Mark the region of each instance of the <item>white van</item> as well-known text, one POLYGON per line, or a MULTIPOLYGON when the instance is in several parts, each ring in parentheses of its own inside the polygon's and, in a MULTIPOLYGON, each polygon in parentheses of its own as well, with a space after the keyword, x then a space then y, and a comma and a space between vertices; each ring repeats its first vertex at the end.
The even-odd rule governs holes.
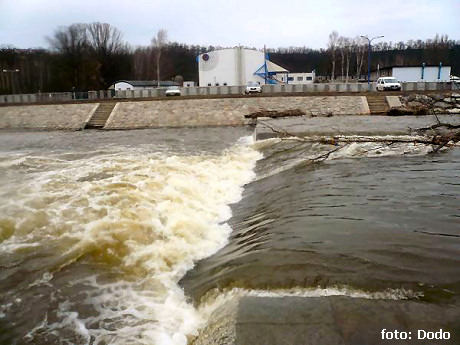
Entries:
POLYGON ((393 77, 380 77, 382 78, 378 78, 376 87, 377 91, 381 91, 392 90, 400 91, 401 89, 401 84, 393 77))

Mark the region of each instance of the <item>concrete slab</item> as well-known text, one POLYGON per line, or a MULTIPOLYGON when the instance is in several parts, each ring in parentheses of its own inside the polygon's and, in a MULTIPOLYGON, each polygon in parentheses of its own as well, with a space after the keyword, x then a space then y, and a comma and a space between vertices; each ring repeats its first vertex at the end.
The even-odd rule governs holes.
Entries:
POLYGON ((268 118, 258 119, 255 131, 255 136, 256 140, 279 137, 290 135, 303 137, 312 136, 358 135, 409 135, 413 129, 428 127, 437 123, 437 119, 444 123, 449 123, 455 125, 460 125, 460 116, 456 115, 437 115, 437 117, 430 115, 422 116, 344 116, 322 117, 294 117, 274 119, 268 118))
POLYGON ((460 343, 460 325, 458 321, 460 314, 458 307, 437 305, 415 301, 399 300, 376 300, 338 296, 330 297, 242 297, 237 303, 232 302, 230 319, 235 317, 234 321, 225 323, 231 327, 227 333, 221 316, 211 320, 210 325, 201 331, 197 344, 209 345, 219 343, 213 342, 219 339, 225 339, 225 344, 246 345, 348 345, 371 344, 401 344, 410 345, 420 344, 429 345, 440 344, 447 345, 460 343), (442 328, 444 339, 427 339, 427 332, 438 332, 442 328), (396 340, 394 331, 405 332, 402 339, 396 340), (220 328, 216 334, 216 321, 220 328), (385 336, 382 338, 382 330, 386 330, 385 336), (217 333, 221 334, 224 338, 218 338, 217 333), (212 329, 211 333, 207 332, 208 327, 212 329))
POLYGON ((399 96, 386 96, 386 99, 388 104, 390 108, 394 108, 402 106, 402 105, 400 101, 399 96))

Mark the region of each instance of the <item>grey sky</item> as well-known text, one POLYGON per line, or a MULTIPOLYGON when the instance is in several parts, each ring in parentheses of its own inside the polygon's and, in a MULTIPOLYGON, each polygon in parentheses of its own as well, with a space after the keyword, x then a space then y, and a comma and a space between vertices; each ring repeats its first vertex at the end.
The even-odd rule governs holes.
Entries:
POLYGON ((20 48, 49 47, 44 36, 51 36, 56 28, 74 23, 106 22, 118 28, 124 35, 124 40, 133 45, 148 45, 153 35, 160 29, 167 30, 170 41, 189 44, 229 46, 242 45, 260 48, 265 44, 271 48, 295 46, 304 46, 314 48, 325 48, 330 31, 337 30, 342 36, 353 37, 358 35, 385 36, 383 40, 396 42, 411 39, 422 39, 433 38, 436 33, 449 35, 451 39, 460 40, 460 0, 341 0, 181 0, 0 0, 0 45, 10 44, 20 48))

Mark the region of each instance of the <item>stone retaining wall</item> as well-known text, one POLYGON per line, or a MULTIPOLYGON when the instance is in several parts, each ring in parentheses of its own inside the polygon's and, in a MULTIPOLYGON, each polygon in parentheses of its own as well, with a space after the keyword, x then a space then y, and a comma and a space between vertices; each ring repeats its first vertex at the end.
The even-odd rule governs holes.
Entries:
POLYGON ((50 105, 13 106, 7 107, 0 107, 0 129, 34 129, 51 130, 56 129, 63 130, 76 130, 83 129, 85 125, 93 113, 97 109, 98 104, 93 103, 91 104, 72 104, 50 105))
MULTIPOLYGON (((126 129, 168 127, 243 125, 247 123, 244 116, 254 112, 266 110, 282 111, 298 109, 304 112, 308 116, 355 115, 369 114, 369 110, 365 96, 316 96, 312 97, 298 96, 285 96, 283 97, 222 98, 216 99, 180 99, 127 102, 119 102, 113 110, 104 128, 109 129, 126 129)), ((20 106, 0 107, 0 129, 37 129, 50 130, 59 129, 74 130, 83 129, 98 106, 98 102, 90 104, 73 104, 20 106)))
POLYGON ((414 94, 407 96, 400 96, 401 102, 404 108, 410 109, 423 110, 429 114, 453 114, 460 115, 460 93, 447 93, 445 94, 432 94, 428 95, 418 94, 414 94))
POLYGON ((117 104, 106 124, 105 129, 119 129, 165 127, 202 126, 245 125, 245 115, 262 110, 275 110, 280 111, 294 109, 299 109, 305 111, 306 115, 314 116, 370 114, 366 99, 362 96, 326 96, 324 97, 265 97, 243 98, 204 99, 196 100, 178 100, 127 102, 117 104))

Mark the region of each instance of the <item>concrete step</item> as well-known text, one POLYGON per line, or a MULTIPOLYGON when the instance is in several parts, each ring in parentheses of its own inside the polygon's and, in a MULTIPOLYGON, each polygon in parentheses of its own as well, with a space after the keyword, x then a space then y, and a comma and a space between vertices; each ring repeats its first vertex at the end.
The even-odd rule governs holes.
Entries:
POLYGON ((91 118, 88 122, 85 127, 85 129, 92 129, 103 128, 105 125, 107 121, 117 102, 106 102, 104 103, 100 103, 98 107, 91 118))
POLYGON ((389 109, 389 107, 385 96, 383 95, 368 95, 366 96, 370 111, 370 114, 377 115, 386 114, 389 109))

